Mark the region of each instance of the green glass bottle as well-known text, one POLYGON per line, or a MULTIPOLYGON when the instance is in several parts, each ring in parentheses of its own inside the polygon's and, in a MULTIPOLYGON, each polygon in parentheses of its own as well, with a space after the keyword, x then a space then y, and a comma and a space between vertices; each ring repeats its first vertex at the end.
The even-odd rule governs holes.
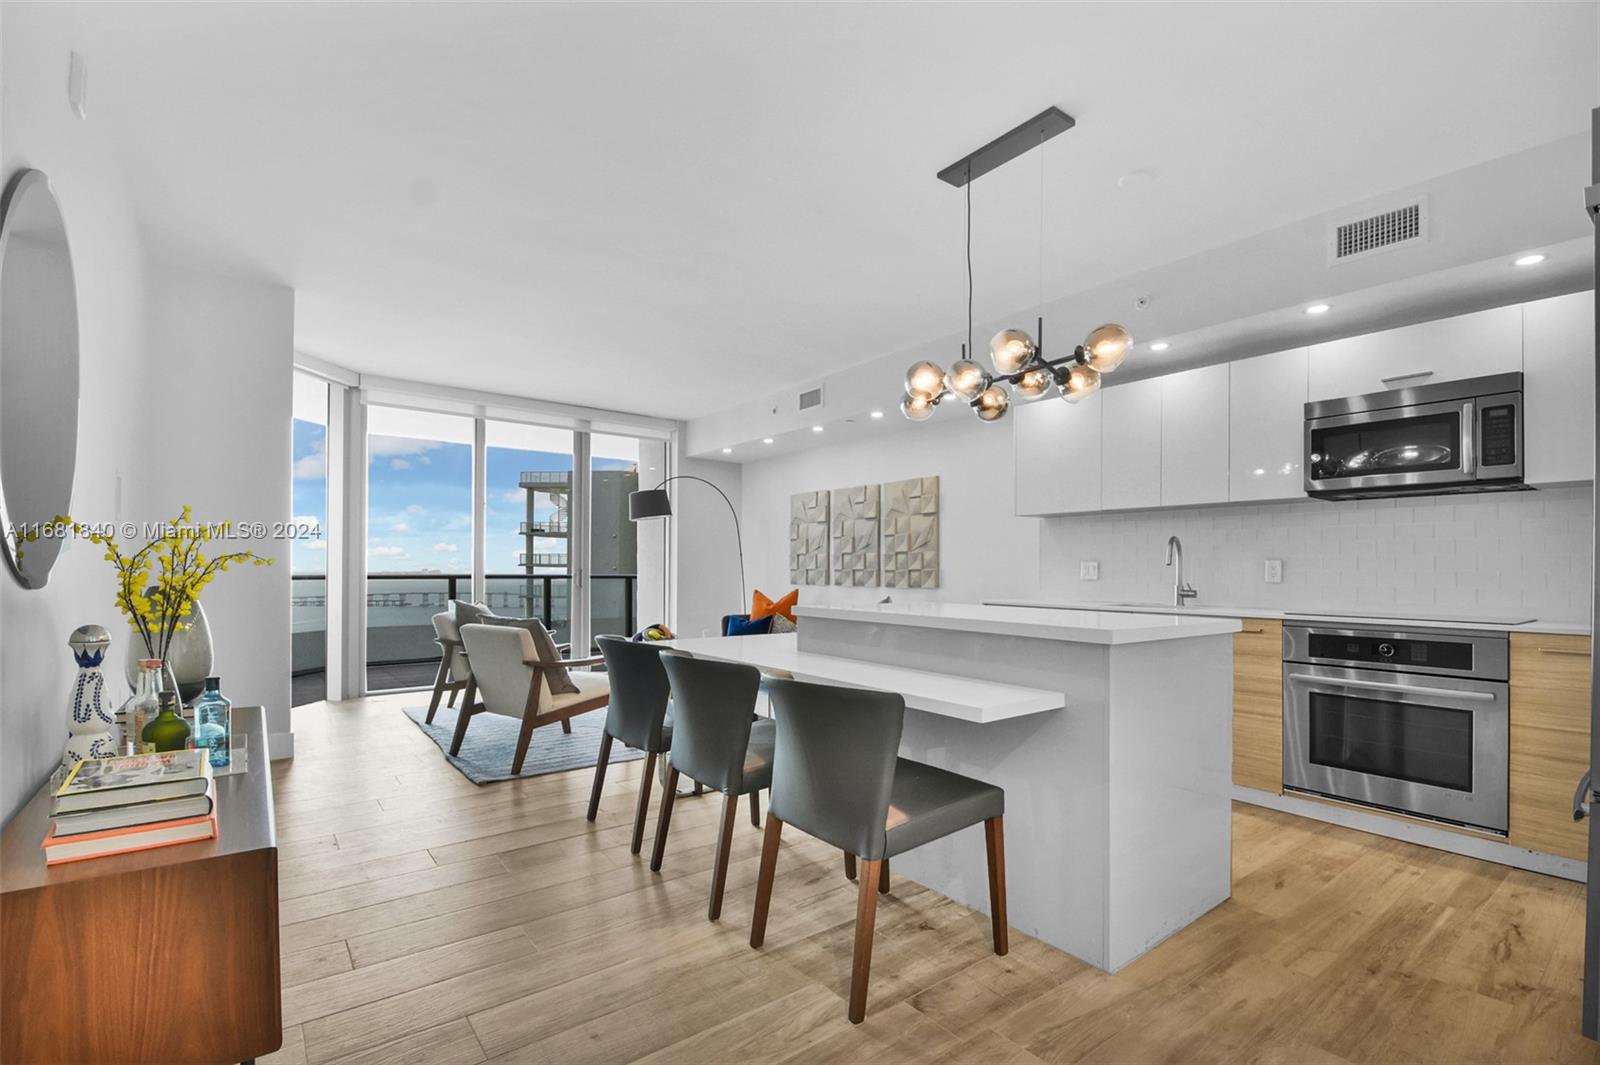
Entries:
POLYGON ((179 751, 185 749, 191 732, 190 725, 178 714, 178 694, 173 691, 163 691, 160 695, 160 713, 155 719, 147 723, 142 734, 143 742, 158 752, 179 751))

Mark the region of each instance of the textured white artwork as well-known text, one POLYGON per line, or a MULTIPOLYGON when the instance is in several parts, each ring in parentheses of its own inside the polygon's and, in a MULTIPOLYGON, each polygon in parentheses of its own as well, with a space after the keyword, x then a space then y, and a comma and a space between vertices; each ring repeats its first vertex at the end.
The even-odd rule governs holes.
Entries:
POLYGON ((832 583, 837 586, 877 587, 879 582, 880 489, 876 484, 833 490, 831 502, 831 535, 832 583))
POLYGON ((790 582, 796 585, 827 585, 829 561, 829 493, 824 491, 795 494, 791 496, 790 535, 790 582))
POLYGON ((939 480, 936 476, 885 483, 883 487, 882 514, 882 570, 884 586, 900 588, 937 588, 939 584, 939 536, 938 532, 939 480))

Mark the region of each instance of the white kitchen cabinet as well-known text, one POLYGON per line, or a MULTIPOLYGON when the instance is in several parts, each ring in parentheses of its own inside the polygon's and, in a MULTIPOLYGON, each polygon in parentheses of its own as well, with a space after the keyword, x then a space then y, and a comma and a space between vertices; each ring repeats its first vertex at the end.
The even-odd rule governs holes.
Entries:
POLYGON ((1101 505, 1104 510, 1159 507, 1161 503, 1162 471, 1161 441, 1163 384, 1161 378, 1151 378, 1105 388, 1101 394, 1102 439, 1102 460, 1101 505))
POLYGON ((1291 499, 1304 497, 1304 408, 1308 384, 1308 348, 1300 348, 1238 361, 1229 364, 1229 499, 1235 501, 1291 499))
POLYGON ((1229 495, 1229 369, 1226 363, 1172 374, 1161 378, 1161 480, 1160 503, 1164 506, 1196 505, 1227 502, 1229 495))
POLYGON ((1523 369, 1522 306, 1512 305, 1311 346, 1309 358, 1309 401, 1340 398, 1523 369))
POLYGON ((1591 290, 1524 304, 1524 478, 1529 484, 1550 484, 1593 480, 1595 425, 1595 296, 1591 290))
POLYGON ((1015 511, 1021 517, 1098 511, 1101 506, 1101 395, 1097 393, 1075 404, 1066 403, 1052 391, 1045 397, 1012 407, 1016 486, 1015 511))

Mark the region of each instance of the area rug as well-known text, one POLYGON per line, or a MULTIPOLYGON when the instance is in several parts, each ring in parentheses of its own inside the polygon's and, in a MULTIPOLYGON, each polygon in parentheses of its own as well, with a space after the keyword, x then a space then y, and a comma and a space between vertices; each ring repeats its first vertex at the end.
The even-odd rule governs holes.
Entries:
MULTIPOLYGON (((479 713, 469 725, 459 756, 451 756, 448 752, 456 722, 457 710, 441 705, 432 724, 425 723, 426 707, 405 707, 402 712, 436 743, 447 761, 472 782, 480 785, 520 778, 510 772, 521 725, 520 720, 490 713, 479 713)), ((582 714, 571 719, 573 731, 568 735, 556 724, 541 726, 534 731, 520 777, 524 778, 577 769, 592 768, 597 762, 605 716, 603 712, 582 714)), ((609 762, 613 764, 642 758, 644 753, 614 742, 609 762)))

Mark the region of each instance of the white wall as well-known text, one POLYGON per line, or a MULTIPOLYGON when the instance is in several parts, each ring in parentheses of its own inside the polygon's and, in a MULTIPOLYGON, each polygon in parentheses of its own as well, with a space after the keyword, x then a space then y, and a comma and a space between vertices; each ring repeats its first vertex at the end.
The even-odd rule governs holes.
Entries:
POLYGON ((936 475, 940 477, 941 586, 937 589, 844 588, 812 585, 801 589, 801 603, 872 602, 890 594, 897 603, 921 600, 977 601, 981 598, 1036 595, 1039 569, 1038 519, 1014 517, 1012 434, 1009 424, 985 425, 970 417, 943 420, 899 432, 885 431, 879 440, 839 445, 745 465, 743 483, 745 540, 751 584, 775 596, 790 589, 787 555, 789 500, 794 493, 936 475))
MULTIPOLYGON (((79 312, 81 372, 80 417, 72 515, 89 522, 168 517, 186 500, 205 518, 288 518, 291 296, 278 285, 201 278, 149 263, 110 130, 97 121, 91 104, 88 122, 77 119, 65 100, 68 53, 76 48, 92 57, 91 8, 77 5, 5 4, 0 42, 0 179, 26 166, 45 171, 62 206, 74 265, 79 312)), ((113 633, 111 695, 119 698, 127 636, 112 601, 109 565, 89 544, 69 545, 43 590, 26 591, 0 574, 0 820, 8 820, 57 764, 66 736, 67 695, 74 668, 65 641, 73 627, 97 622, 113 633)), ((287 731, 289 688, 287 556, 271 571, 231 572, 212 586, 205 600, 218 645, 218 666, 238 702, 268 701, 272 728, 287 731)))
POLYGON ((1330 609, 1415 610, 1431 615, 1521 616, 1549 621, 1584 620, 1588 617, 1591 593, 1592 490, 1586 486, 1509 493, 1331 502, 1317 501, 1043 518, 1040 538, 1042 595, 1072 601, 1170 603, 1174 571, 1164 566, 1166 539, 1178 534, 1185 549, 1186 580, 1201 594, 1195 603, 1304 610, 1330 609), (1283 584, 1263 583, 1264 561, 1269 558, 1283 559, 1283 584), (1079 581, 1079 561, 1099 561, 1099 581, 1079 581))
MULTIPOLYGON (((76 119, 65 99, 66 72, 76 14, 71 5, 5 5, 0 66, 0 179, 25 166, 44 170, 61 205, 74 263, 80 324, 81 380, 77 467, 71 510, 81 520, 116 520, 127 515, 117 509, 119 481, 123 500, 136 492, 143 467, 135 429, 142 417, 138 407, 153 385, 144 377, 146 266, 135 219, 106 130, 76 119)), ((72 628, 94 622, 120 634, 106 563, 90 544, 69 545, 43 590, 24 591, 8 575, 0 574, 0 819, 8 819, 58 763, 65 738, 69 686, 74 669, 65 641, 72 628)))
POLYGON ((290 545, 272 525, 289 521, 291 506, 290 476, 294 295, 287 287, 158 267, 150 270, 148 392, 170 419, 155 424, 158 455, 148 465, 148 482, 137 500, 135 520, 169 519, 191 504, 196 521, 235 521, 249 537, 217 545, 216 550, 249 550, 275 560, 271 567, 236 567, 219 576, 202 597, 214 640, 216 672, 233 704, 266 706, 274 757, 292 754, 290 720, 290 545), (251 522, 265 528, 265 536, 251 528, 251 522))
MULTIPOLYGON (((674 509, 673 534, 677 560, 675 595, 675 631, 683 636, 719 635, 723 615, 747 612, 750 604, 741 591, 734 520, 726 503, 707 485, 692 481, 677 481, 669 486, 674 509)), ((743 487, 740 465, 724 462, 690 459, 681 461, 676 473, 705 478, 726 494, 736 510, 741 510, 743 487)), ((752 542, 750 532, 743 532, 747 561, 752 542)), ((641 615, 641 624, 649 623, 641 615)))

